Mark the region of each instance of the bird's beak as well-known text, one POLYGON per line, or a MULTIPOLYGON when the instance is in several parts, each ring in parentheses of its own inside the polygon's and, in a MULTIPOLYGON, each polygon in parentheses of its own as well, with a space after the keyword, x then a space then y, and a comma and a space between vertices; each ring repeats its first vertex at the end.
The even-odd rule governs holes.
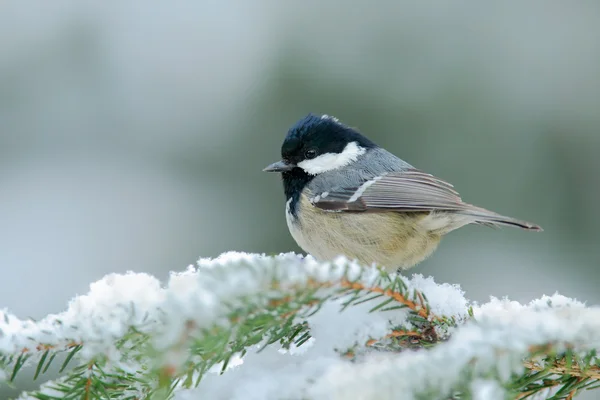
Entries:
POLYGON ((282 160, 269 165, 269 166, 263 169, 264 172, 284 172, 292 170, 295 166, 294 164, 290 164, 282 160))

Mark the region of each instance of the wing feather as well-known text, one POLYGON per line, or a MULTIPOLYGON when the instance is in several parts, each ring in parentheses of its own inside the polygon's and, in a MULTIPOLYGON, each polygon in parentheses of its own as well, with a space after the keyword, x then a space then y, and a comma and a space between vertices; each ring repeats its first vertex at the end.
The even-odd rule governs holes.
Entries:
POLYGON ((400 172, 393 172, 363 183, 360 187, 343 188, 334 192, 330 192, 325 196, 319 196, 315 198, 314 205, 325 210, 346 211, 414 211, 437 210, 464 210, 468 205, 462 201, 458 193, 454 190, 452 185, 438 178, 418 170, 412 169, 400 172))
POLYGON ((327 211, 350 212, 378 212, 387 211, 410 212, 445 211, 456 212, 469 218, 474 222, 490 226, 503 225, 515 226, 530 230, 541 231, 539 226, 528 222, 504 216, 482 208, 463 202, 458 193, 452 185, 434 176, 415 169, 411 169, 399 172, 392 172, 364 182, 358 187, 344 188, 329 192, 318 194, 312 199, 313 205, 327 211))

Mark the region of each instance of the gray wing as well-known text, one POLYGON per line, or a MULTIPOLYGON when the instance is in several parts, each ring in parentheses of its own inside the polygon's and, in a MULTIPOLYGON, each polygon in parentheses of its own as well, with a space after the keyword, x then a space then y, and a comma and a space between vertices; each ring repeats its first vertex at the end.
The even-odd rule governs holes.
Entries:
POLYGON ((311 200, 314 206, 327 211, 350 212, 373 212, 390 211, 409 212, 446 211, 455 212, 468 218, 472 222, 489 226, 506 225, 514 226, 529 230, 542 231, 538 225, 510 217, 504 216, 482 208, 463 202, 458 193, 454 190, 452 185, 427 173, 412 168, 402 171, 386 173, 379 177, 363 181, 360 186, 337 189, 330 192, 315 193, 311 200))
POLYGON ((315 206, 325 210, 334 211, 429 211, 436 210, 459 211, 474 207, 463 202, 451 184, 424 172, 414 169, 387 173, 382 176, 363 182, 360 186, 343 188, 331 192, 317 193, 312 199, 315 206))

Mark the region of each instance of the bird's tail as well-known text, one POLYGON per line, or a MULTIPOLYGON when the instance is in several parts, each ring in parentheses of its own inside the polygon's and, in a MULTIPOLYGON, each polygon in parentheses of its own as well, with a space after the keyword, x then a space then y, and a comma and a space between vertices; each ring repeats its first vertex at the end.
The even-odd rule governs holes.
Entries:
POLYGON ((511 226, 533 231, 544 231, 541 227, 535 224, 514 218, 501 215, 497 213, 478 207, 470 205, 471 206, 459 213, 473 219, 473 223, 475 223, 493 227, 502 226, 511 226))

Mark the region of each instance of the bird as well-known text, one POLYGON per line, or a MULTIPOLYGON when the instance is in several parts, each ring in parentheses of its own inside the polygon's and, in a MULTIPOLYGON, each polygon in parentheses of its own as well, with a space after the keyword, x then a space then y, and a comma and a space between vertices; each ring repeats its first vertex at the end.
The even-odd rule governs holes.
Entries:
POLYGON ((346 125, 333 116, 310 113, 296 122, 288 131, 281 148, 282 159, 267 166, 263 171, 281 174, 286 201, 285 206, 286 222, 292 237, 303 251, 322 261, 331 261, 340 256, 368 265, 376 265, 389 272, 406 270, 420 263, 435 251, 443 236, 465 225, 478 224, 494 227, 511 226, 531 231, 543 231, 538 225, 503 215, 463 202, 459 194, 450 183, 416 168, 376 144, 354 128, 346 125))

